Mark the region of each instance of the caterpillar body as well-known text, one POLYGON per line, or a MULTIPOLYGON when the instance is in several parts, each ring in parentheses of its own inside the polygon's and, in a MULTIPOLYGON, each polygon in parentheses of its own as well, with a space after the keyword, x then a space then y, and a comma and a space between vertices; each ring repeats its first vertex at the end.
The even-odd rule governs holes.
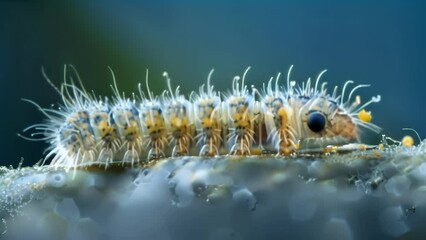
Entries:
POLYGON ((64 81, 58 89, 42 71, 46 79, 62 97, 62 102, 57 109, 43 108, 30 100, 26 100, 36 106, 47 118, 45 123, 32 125, 23 131, 36 130, 26 139, 47 141, 50 145, 45 160, 52 158, 51 165, 69 168, 97 163, 107 167, 114 162, 130 163, 171 157, 197 155, 206 156, 214 156, 223 154, 244 155, 274 153, 281 156, 321 152, 329 146, 345 146, 352 142, 359 142, 360 129, 364 128, 377 132, 381 131, 379 127, 370 122, 372 114, 364 110, 369 104, 380 101, 380 94, 362 105, 359 96, 353 96, 356 90, 370 85, 358 85, 353 87, 346 98, 346 90, 353 81, 347 81, 340 92, 336 86, 332 93, 328 93, 325 82, 320 84, 320 80, 326 70, 320 73, 312 85, 311 78, 299 85, 290 79, 292 67, 288 70, 286 87, 279 84, 280 73, 266 83, 261 91, 252 86, 250 90, 244 82, 250 67, 246 69, 242 77, 237 76, 233 78, 231 91, 226 94, 221 94, 214 90, 211 79, 214 70, 210 71, 206 83, 201 86, 198 92, 192 92, 188 99, 180 93, 178 85, 174 90, 168 73, 164 73, 168 88, 159 97, 149 90, 148 70, 146 76, 146 91, 142 91, 142 85, 138 84, 139 96, 126 97, 124 93, 119 92, 113 71, 112 98, 100 97, 86 91, 74 67, 72 66, 78 81, 78 86, 72 77, 67 81, 66 65, 64 71, 64 81))

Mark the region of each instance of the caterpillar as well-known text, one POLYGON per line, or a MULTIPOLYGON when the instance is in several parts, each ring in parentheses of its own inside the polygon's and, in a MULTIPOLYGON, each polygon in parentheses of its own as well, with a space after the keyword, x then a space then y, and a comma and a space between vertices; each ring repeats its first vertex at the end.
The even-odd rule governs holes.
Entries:
POLYGON ((147 69, 145 82, 146 90, 142 90, 142 84, 138 84, 139 96, 133 94, 129 97, 119 91, 113 71, 110 69, 113 81, 111 88, 113 93, 113 97, 102 97, 86 90, 75 68, 71 65, 64 65, 64 81, 59 88, 55 86, 42 69, 42 73, 48 82, 61 97, 62 101, 58 108, 43 108, 33 101, 24 99, 37 107, 46 117, 45 122, 27 127, 24 132, 33 131, 29 137, 17 134, 25 139, 46 141, 49 145, 44 161, 51 159, 51 165, 69 168, 94 164, 102 164, 107 167, 114 162, 135 164, 139 162, 172 157, 198 155, 202 156, 267 154, 272 153, 281 156, 290 156, 300 154, 313 154, 324 152, 330 146, 341 146, 345 149, 357 149, 349 143, 359 142, 361 129, 368 129, 378 133, 381 128, 371 122, 371 112, 365 111, 366 107, 381 100, 378 94, 362 105, 360 96, 354 96, 356 90, 371 85, 355 85, 347 94, 347 90, 354 81, 347 81, 340 92, 337 85, 330 94, 327 89, 327 82, 321 82, 321 78, 327 70, 322 71, 313 83, 310 79, 300 84, 291 79, 292 66, 288 69, 286 85, 280 85, 280 73, 273 77, 259 90, 252 85, 250 89, 244 81, 251 67, 245 70, 242 77, 238 76, 233 77, 231 91, 225 94, 215 91, 211 81, 214 70, 209 72, 206 83, 201 85, 198 92, 192 92, 187 99, 180 91, 180 87, 172 88, 172 82, 167 72, 163 73, 168 89, 156 96, 150 89, 147 69), (73 70, 75 79, 67 74, 67 66, 73 70))

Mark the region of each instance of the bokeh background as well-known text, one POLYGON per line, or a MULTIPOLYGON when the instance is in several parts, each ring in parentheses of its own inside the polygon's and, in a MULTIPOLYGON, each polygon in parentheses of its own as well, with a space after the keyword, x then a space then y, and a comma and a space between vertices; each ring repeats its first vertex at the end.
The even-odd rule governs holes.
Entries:
MULTIPOLYGON (((144 81, 145 71, 149 67, 151 87, 154 92, 161 93, 166 85, 161 73, 167 69, 175 85, 181 85, 182 92, 189 93, 205 81, 211 68, 216 68, 212 81, 218 90, 225 91, 230 88, 232 77, 243 73, 247 66, 253 66, 247 77, 247 84, 259 86, 280 71, 286 73, 290 65, 294 64, 293 79, 301 81, 315 76, 326 67, 329 71, 322 77, 332 85, 342 85, 347 80, 373 84, 370 88, 359 91, 365 101, 375 94, 382 95, 382 102, 367 108, 373 112, 373 121, 383 128, 383 133, 399 140, 405 133, 401 128, 408 127, 415 128, 422 137, 426 137, 425 89, 426 23, 426 2, 409 1, 360 1, 267 1, 260 3, 253 1, 220 1, 197 3, 193 1, 80 1, 60 2, 53 1, 0 1, 0 98, 1 110, 0 165, 16 165, 24 158, 23 165, 30 165, 43 158, 43 150, 48 145, 42 142, 32 142, 21 139, 16 134, 29 125, 41 122, 44 117, 35 107, 19 99, 30 98, 46 108, 61 100, 40 74, 43 65, 52 81, 59 85, 62 81, 64 64, 76 65, 86 87, 102 95, 111 95, 110 86, 112 79, 107 66, 114 70, 120 90, 130 93, 136 91, 137 83, 144 81)), ((372 134, 364 140, 375 144, 381 136, 372 134)))

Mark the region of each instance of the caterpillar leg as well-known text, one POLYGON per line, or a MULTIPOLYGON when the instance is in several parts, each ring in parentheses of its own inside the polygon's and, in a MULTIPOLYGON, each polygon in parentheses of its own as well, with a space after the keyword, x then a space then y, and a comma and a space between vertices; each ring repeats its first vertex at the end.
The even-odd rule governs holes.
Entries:
POLYGON ((296 152, 297 147, 296 145, 290 136, 291 136, 291 132, 290 131, 286 129, 286 130, 279 131, 278 136, 278 144, 277 148, 278 150, 277 155, 284 156, 288 156, 296 152))
POLYGON ((250 146, 251 148, 252 143, 254 140, 253 136, 254 132, 253 130, 242 127, 237 127, 237 129, 232 132, 231 132, 230 136, 235 135, 229 139, 234 140, 234 144, 232 146, 230 150, 230 154, 233 155, 251 155, 250 146))
POLYGON ((134 149, 130 149, 126 151, 123 157, 123 162, 122 160, 123 164, 125 162, 131 162, 132 167, 133 166, 135 161, 136 163, 139 159, 139 156, 136 150, 134 149))
POLYGON ((109 164, 111 164, 113 162, 114 154, 113 150, 110 148, 101 148, 103 149, 99 152, 98 161, 101 164, 105 164, 105 169, 108 168, 109 164))
POLYGON ((164 144, 166 141, 166 139, 165 138, 162 138, 154 140, 151 143, 151 147, 148 153, 147 159, 150 161, 153 160, 155 160, 163 158, 166 156, 164 152, 164 144))
POLYGON ((219 155, 219 150, 217 146, 217 143, 212 139, 214 138, 209 138, 209 139, 205 141, 205 143, 201 149, 199 155, 202 156, 214 156, 219 155))
POLYGON ((230 154, 233 155, 251 155, 249 144, 247 140, 246 139, 238 138, 237 138, 234 145, 232 147, 230 151, 230 154))
POLYGON ((184 136, 179 138, 175 139, 176 143, 174 147, 173 146, 172 155, 174 157, 181 156, 185 156, 189 155, 189 148, 188 148, 190 140, 189 137, 184 136))

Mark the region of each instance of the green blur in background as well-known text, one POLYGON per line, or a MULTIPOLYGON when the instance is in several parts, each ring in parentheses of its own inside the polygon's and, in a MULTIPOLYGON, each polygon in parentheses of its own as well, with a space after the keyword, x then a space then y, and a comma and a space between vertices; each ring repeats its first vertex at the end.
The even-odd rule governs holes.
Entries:
MULTIPOLYGON (((414 128, 424 137, 426 133, 426 113, 423 109, 426 70, 424 60, 426 52, 426 3, 411 1, 378 1, 374 3, 345 1, 290 1, 286 2, 270 1, 265 3, 216 1, 209 3, 166 1, 75 1, 64 3, 41 1, 0 1, 0 98, 1 110, 0 165, 18 164, 23 157, 23 165, 32 165, 43 157, 43 151, 48 145, 42 142, 32 142, 21 139, 16 134, 29 125, 42 122, 45 117, 33 106, 19 99, 24 98, 33 100, 46 108, 61 101, 60 96, 50 87, 41 74, 42 65, 52 81, 58 86, 63 80, 63 64, 72 64, 77 68, 86 88, 104 96, 112 95, 110 88, 112 77, 107 66, 113 69, 120 89, 129 95, 137 90, 137 82, 144 82, 146 69, 150 71, 150 83, 152 91, 159 94, 166 88, 162 72, 167 70, 175 86, 181 85, 182 92, 188 94, 204 82, 211 68, 216 68, 212 81, 219 91, 229 91, 233 75, 241 75, 248 66, 253 66, 247 76, 247 84, 261 88, 263 83, 280 71, 286 73, 291 64, 295 65, 292 78, 300 82, 315 76, 325 68, 329 70, 322 79, 329 82, 329 88, 335 85, 342 86, 346 80, 354 80, 357 84, 367 83, 373 86, 358 92, 364 101, 378 94, 382 95, 382 102, 371 106, 367 110, 373 111, 373 122, 385 129, 383 133, 398 139, 408 133, 401 130, 404 126, 414 128)), ((370 134, 363 140, 369 143, 377 143, 381 136, 370 134)))

